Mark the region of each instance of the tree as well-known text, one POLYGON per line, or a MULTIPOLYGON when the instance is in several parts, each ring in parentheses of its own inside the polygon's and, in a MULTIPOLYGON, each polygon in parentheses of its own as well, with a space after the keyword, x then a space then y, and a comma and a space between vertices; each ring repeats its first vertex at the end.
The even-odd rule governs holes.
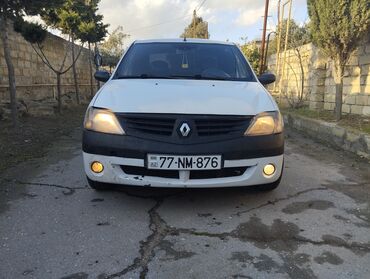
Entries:
MULTIPOLYGON (((307 92, 304 91, 305 76, 303 59, 300 47, 312 41, 311 40, 309 29, 307 25, 299 26, 294 20, 290 20, 289 29, 288 39, 287 44, 287 49, 292 50, 297 59, 299 66, 299 71, 297 72, 292 66, 289 62, 286 62, 287 65, 293 73, 290 79, 295 79, 297 87, 297 91, 292 93, 287 90, 283 90, 282 94, 285 96, 288 102, 291 107, 296 108, 303 106, 307 96, 307 92)), ((279 32, 281 32, 280 50, 283 50, 285 41, 287 22, 287 20, 284 20, 279 28, 277 28, 277 34, 274 38, 269 45, 269 51, 271 46, 271 51, 276 52, 277 48, 279 32)), ((285 78, 282 75, 281 79, 285 78)))
POLYGON ((243 53, 247 58, 253 69, 258 74, 260 56, 260 52, 256 42, 251 41, 253 42, 244 42, 244 44, 240 46, 240 48, 243 53))
POLYGON ((16 85, 14 67, 10 52, 11 46, 9 42, 9 36, 8 32, 10 25, 12 21, 17 21, 21 19, 27 15, 39 15, 44 12, 45 8, 54 8, 62 4, 62 0, 55 0, 51 1, 45 0, 36 0, 32 1, 26 0, 0 0, 0 19, 1 39, 3 43, 3 49, 8 71, 9 89, 10 98, 11 116, 13 124, 16 128, 18 125, 18 113, 17 108, 16 85))
MULTIPOLYGON (((309 27, 306 25, 300 26, 292 19, 290 20, 289 29, 288 44, 287 48, 289 49, 297 47, 311 42, 311 39, 309 27)), ((277 29, 277 34, 271 39, 269 43, 268 54, 269 55, 275 54, 277 52, 277 48, 279 32, 279 28, 275 28, 277 29)), ((287 21, 285 18, 282 22, 280 29, 281 34, 280 51, 282 50, 283 45, 285 41, 287 21)))
POLYGON ((47 66, 56 74, 57 84, 58 113, 61 113, 62 108, 62 104, 61 97, 62 97, 61 90, 61 76, 68 72, 76 62, 80 55, 82 50, 82 46, 76 56, 72 61, 71 64, 67 66, 65 65, 68 54, 70 52, 69 48, 72 48, 71 44, 73 44, 69 35, 69 47, 67 46, 61 63, 58 65, 52 64, 46 55, 44 51, 43 43, 47 36, 47 32, 45 28, 41 25, 36 23, 32 23, 21 21, 16 29, 16 31, 20 32, 25 39, 25 40, 29 42, 38 56, 39 56, 43 63, 47 66))
POLYGON ((209 39, 210 35, 208 31, 208 23, 205 21, 203 21, 202 17, 198 17, 196 13, 196 10, 194 10, 193 15, 192 22, 185 29, 183 33, 180 37, 185 38, 198 38, 209 39))
MULTIPOLYGON (((300 75, 299 79, 294 69, 293 72, 296 80, 297 86, 297 94, 296 98, 291 98, 289 102, 291 107, 296 108, 300 107, 300 106, 304 105, 304 101, 306 100, 306 95, 304 91, 305 75, 303 58, 302 60, 301 46, 310 42, 311 41, 310 36, 309 30, 306 25, 301 27, 294 25, 288 38, 288 47, 294 50, 295 55, 298 59, 300 75)), ((288 66, 292 68, 291 65, 288 66)))
MULTIPOLYGON (((79 35, 80 26, 83 22, 83 18, 87 16, 88 7, 85 0, 65 0, 63 5, 56 9, 50 9, 41 17, 48 25, 58 29, 64 34, 68 35, 71 39, 72 45, 71 43, 72 61, 78 60, 76 58, 75 46, 75 42, 79 35)), ((76 68, 76 63, 73 63, 72 66, 74 81, 76 101, 79 105, 80 101, 80 97, 78 84, 78 80, 76 68)))
POLYGON ((89 59, 90 81, 90 97, 93 97, 94 93, 93 86, 93 81, 92 66, 93 56, 91 48, 91 44, 97 43, 103 40, 107 33, 107 29, 108 25, 107 25, 102 22, 103 16, 97 13, 100 0, 91 0, 87 5, 88 9, 85 14, 86 14, 81 23, 79 27, 79 33, 78 38, 83 42, 88 42, 89 55, 90 55, 89 59))
POLYGON ((103 60, 103 66, 107 66, 111 68, 116 66, 116 65, 124 52, 124 39, 128 38, 130 35, 123 32, 123 28, 122 26, 118 26, 108 37, 104 42, 99 45, 102 54, 103 60))
POLYGON ((335 107, 335 114, 337 122, 341 119, 342 109, 343 82, 344 68, 350 57, 364 37, 370 33, 370 0, 308 0, 307 4, 310 21, 310 29, 314 44, 321 48, 326 55, 333 60, 334 68, 333 66, 336 86, 335 107))

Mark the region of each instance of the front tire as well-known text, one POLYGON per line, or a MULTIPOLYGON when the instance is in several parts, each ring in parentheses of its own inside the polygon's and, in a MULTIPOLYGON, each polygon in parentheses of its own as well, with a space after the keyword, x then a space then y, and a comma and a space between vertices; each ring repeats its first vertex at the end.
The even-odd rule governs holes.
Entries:
POLYGON ((101 191, 108 190, 109 188, 109 184, 96 181, 92 180, 88 177, 86 177, 89 185, 91 188, 97 191, 101 191))
POLYGON ((271 191, 275 189, 279 186, 280 183, 282 178, 282 174, 281 174, 278 180, 274 182, 268 184, 264 184, 256 186, 256 190, 261 191, 271 191))

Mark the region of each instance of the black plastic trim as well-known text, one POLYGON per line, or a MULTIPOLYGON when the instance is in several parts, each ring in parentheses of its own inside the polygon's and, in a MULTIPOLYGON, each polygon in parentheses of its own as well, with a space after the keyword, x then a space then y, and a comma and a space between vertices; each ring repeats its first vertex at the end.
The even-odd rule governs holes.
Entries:
POLYGON ((214 155, 219 154, 223 156, 223 160, 231 160, 277 156, 284 153, 284 137, 283 133, 263 136, 242 136, 237 138, 214 142, 187 144, 181 142, 177 143, 170 143, 162 142, 150 139, 144 139, 126 135, 115 135, 96 132, 88 130, 83 130, 83 141, 82 148, 85 153, 96 154, 129 158, 146 159, 147 153, 158 154, 189 155, 214 155))
MULTIPOLYGON (((248 128, 254 116, 252 115, 245 116, 235 115, 210 115, 188 114, 168 114, 134 113, 116 113, 117 118, 127 135, 143 139, 147 139, 149 138, 154 141, 166 142, 167 143, 190 145, 204 143, 209 143, 219 141, 223 141, 242 137, 244 133, 248 128), (166 129, 162 128, 162 133, 159 131, 155 133, 152 131, 146 131, 130 124, 130 123, 139 121, 134 119, 141 119, 149 125, 156 125, 163 122, 168 123, 166 129), (181 136, 178 130, 183 123, 187 123, 191 130, 190 134, 186 137, 181 136), (215 130, 213 129, 207 133, 208 132, 200 127, 204 126, 207 128, 212 125, 216 128, 220 128, 224 125, 226 125, 221 132, 215 134, 215 130)), ((153 130, 158 128, 149 127, 148 130, 153 130)))

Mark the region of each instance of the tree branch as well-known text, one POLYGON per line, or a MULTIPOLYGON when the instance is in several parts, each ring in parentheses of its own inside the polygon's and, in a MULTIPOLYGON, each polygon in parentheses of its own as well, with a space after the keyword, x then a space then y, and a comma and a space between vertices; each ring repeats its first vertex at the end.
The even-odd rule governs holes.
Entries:
MULTIPOLYGON (((71 47, 71 43, 67 45, 65 52, 64 57, 62 61, 62 63, 60 67, 60 70, 58 71, 62 72, 65 65, 66 59, 69 51, 69 47, 71 47)), ((71 42, 71 38, 69 34, 68 38, 68 42, 71 42)))
POLYGON ((81 44, 83 45, 81 46, 79 51, 77 55, 78 56, 76 56, 74 61, 72 61, 71 65, 65 70, 60 73, 63 74, 70 70, 77 61, 79 57, 82 52, 83 46, 85 44, 81 44))
POLYGON ((44 53, 38 42, 37 44, 38 48, 40 52, 40 54, 37 50, 34 45, 34 44, 30 43, 32 44, 30 44, 38 56, 39 56, 43 63, 47 65, 52 71, 56 73, 57 71, 51 64, 44 53))

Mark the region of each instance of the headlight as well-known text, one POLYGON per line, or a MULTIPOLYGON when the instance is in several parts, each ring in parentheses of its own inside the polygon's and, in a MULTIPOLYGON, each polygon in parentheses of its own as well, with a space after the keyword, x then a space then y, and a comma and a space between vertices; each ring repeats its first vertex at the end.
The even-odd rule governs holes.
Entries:
POLYGON ((87 111, 85 117, 84 124, 84 128, 90 130, 98 132, 113 134, 117 134, 124 135, 125 133, 118 121, 114 113, 107 109, 101 109, 90 107, 87 111))
POLYGON ((282 117, 279 111, 275 111, 273 112, 264 112, 257 115, 253 118, 252 122, 247 130, 246 129, 245 135, 248 136, 267 135, 272 134, 279 133, 283 131, 283 126, 284 126, 282 117))

